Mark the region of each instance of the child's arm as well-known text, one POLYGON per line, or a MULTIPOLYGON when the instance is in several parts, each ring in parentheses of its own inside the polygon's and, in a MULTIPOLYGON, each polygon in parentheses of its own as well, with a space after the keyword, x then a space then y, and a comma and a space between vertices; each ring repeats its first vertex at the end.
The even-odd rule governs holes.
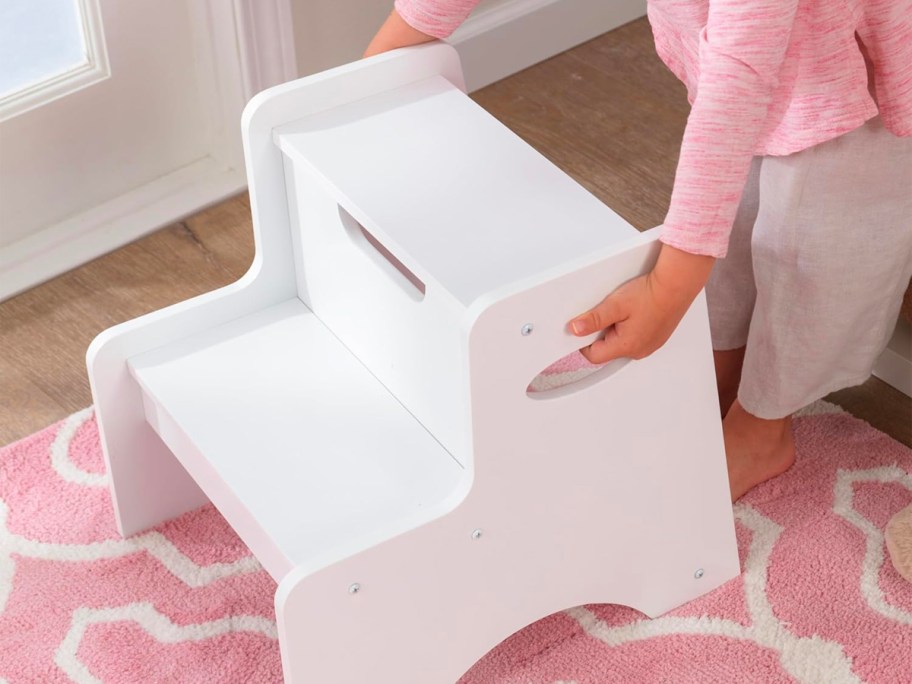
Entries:
MULTIPOLYGON (((591 362, 601 363, 621 356, 643 358, 663 345, 708 279, 715 258, 725 256, 729 235, 753 155, 787 49, 798 0, 711 0, 707 24, 700 37, 700 75, 697 94, 685 131, 671 203, 661 238, 663 245, 655 270, 608 295, 600 304, 569 322, 572 331, 581 337, 606 328, 606 337, 582 351, 591 362)), ((395 11, 369 47, 369 54, 448 36, 465 19, 479 0, 395 0, 395 11)))
POLYGON ((396 0, 393 11, 373 39, 363 55, 367 57, 396 48, 419 44, 438 38, 446 38, 464 21, 479 0, 396 0))
POLYGON ((790 41, 798 0, 710 0, 707 24, 700 37, 697 90, 684 134, 670 206, 665 220, 662 242, 690 252, 723 258, 727 250, 728 239, 757 145, 763 133, 768 111, 790 41))
POLYGON ((581 336, 607 328, 605 337, 582 351, 590 362, 602 363, 618 357, 642 358, 663 346, 708 278, 715 257, 725 257, 731 229, 787 50, 799 0, 710 0, 708 22, 700 37, 700 72, 696 95, 684 134, 671 202, 660 239, 664 243, 655 270, 641 278, 633 280, 569 323, 574 333, 581 336))

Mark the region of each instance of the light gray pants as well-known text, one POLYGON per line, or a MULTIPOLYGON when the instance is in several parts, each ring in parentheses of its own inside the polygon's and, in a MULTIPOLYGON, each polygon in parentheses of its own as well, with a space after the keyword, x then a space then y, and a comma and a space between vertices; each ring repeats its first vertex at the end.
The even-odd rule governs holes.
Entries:
POLYGON ((835 390, 864 382, 892 335, 905 289, 912 275, 912 138, 900 138, 888 133, 877 116, 859 129, 795 154, 781 157, 756 157, 734 225, 727 257, 717 261, 706 289, 714 350, 729 350, 746 346, 739 401, 750 414, 767 419, 782 418, 835 390))

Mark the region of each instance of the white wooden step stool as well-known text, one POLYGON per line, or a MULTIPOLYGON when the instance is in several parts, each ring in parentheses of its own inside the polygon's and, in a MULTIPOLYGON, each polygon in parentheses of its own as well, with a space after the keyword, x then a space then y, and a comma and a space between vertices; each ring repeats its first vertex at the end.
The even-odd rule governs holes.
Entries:
POLYGON ((595 339, 573 337, 565 324, 620 284, 650 268, 657 254, 656 231, 640 234, 466 96, 457 54, 443 43, 390 52, 262 92, 250 102, 242 119, 257 254, 249 273, 232 285, 111 328, 95 339, 88 352, 88 367, 119 528, 128 536, 211 500, 278 583, 276 611, 286 683, 452 683, 492 647, 520 628, 555 611, 585 603, 621 603, 655 616, 721 585, 739 572, 704 299, 699 297, 668 344, 644 361, 613 361, 584 380, 549 392, 526 393, 530 380, 551 363, 595 339))

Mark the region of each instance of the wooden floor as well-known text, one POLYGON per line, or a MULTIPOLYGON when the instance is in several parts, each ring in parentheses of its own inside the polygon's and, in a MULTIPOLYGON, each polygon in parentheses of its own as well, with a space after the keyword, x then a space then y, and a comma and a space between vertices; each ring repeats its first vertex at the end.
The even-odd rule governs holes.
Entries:
MULTIPOLYGON (((107 327, 239 279, 252 261, 253 249, 248 199, 243 194, 151 235, 1 304, 0 312, 0 444, 15 441, 92 403, 84 362, 85 351, 92 338, 107 327)), ((679 144, 688 110, 684 89, 656 58, 648 23, 641 19, 473 94, 475 100, 639 229, 649 228, 662 222, 671 192, 679 144)), ((862 387, 837 392, 831 399, 906 444, 912 446, 912 400, 873 378, 862 387)))

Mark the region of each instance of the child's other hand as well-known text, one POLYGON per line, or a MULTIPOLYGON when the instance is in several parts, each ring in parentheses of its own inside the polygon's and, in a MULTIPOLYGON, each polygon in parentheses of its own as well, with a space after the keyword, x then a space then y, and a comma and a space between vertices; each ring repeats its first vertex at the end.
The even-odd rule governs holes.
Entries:
POLYGON ((621 357, 640 359, 650 355, 664 344, 674 331, 693 301, 708 279, 714 261, 712 257, 690 254, 664 244, 654 271, 629 281, 607 296, 598 305, 570 321, 570 329, 576 336, 585 336, 601 330, 605 331, 604 336, 580 351, 590 363, 599 364, 621 357))
POLYGON ((363 55, 365 58, 398 48, 425 43, 436 39, 432 36, 428 35, 413 28, 394 9, 385 22, 371 41, 363 55))

